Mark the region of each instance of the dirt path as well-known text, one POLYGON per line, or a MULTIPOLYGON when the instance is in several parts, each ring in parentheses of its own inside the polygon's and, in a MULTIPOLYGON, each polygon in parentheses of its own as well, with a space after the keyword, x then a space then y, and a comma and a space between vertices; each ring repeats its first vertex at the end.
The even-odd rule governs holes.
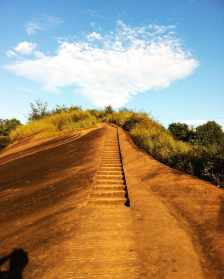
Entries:
POLYGON ((136 253, 136 244, 132 216, 130 208, 126 206, 128 202, 125 182, 120 154, 117 132, 115 128, 109 128, 105 136, 104 147, 101 157, 101 163, 96 174, 94 184, 89 196, 86 206, 81 210, 80 229, 71 241, 66 244, 65 248, 67 252, 64 261, 63 267, 58 269, 51 277, 48 273, 44 278, 92 278, 107 278, 109 279, 138 278, 139 272, 138 257, 136 253))

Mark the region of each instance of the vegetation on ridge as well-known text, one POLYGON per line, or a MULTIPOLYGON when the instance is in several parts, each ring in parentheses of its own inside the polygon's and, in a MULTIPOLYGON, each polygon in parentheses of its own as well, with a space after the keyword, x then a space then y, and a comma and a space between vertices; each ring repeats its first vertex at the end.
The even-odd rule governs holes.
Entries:
POLYGON ((5 147, 6 146, 10 143, 10 136, 9 136, 12 130, 14 130, 17 126, 21 125, 20 121, 16 119, 4 119, 6 120, 0 119, 0 149, 5 147))
MULTIPOLYGON (((47 108, 47 104, 38 101, 31 105, 31 110, 28 123, 22 126, 19 122, 12 121, 15 125, 11 125, 8 131, 7 140, 2 147, 8 144, 10 138, 11 142, 30 136, 42 137, 48 137, 57 135, 66 131, 74 131, 75 129, 95 127, 97 123, 104 122, 112 123, 117 125, 128 131, 130 135, 138 146, 142 148, 156 159, 172 167, 212 182, 218 185, 223 185, 224 173, 224 134, 221 127, 215 121, 210 121, 194 129, 183 123, 171 123, 168 130, 145 113, 139 113, 125 109, 115 112, 110 105, 103 110, 98 110, 94 109, 88 110, 84 110, 78 107, 72 107, 58 106, 50 112, 47 108)), ((0 131, 0 138, 2 135, 3 127, 0 131)))
POLYGON ((156 159, 172 167, 211 182, 218 185, 224 185, 224 134, 221 127, 213 121, 210 121, 205 124, 198 126, 195 130, 190 128, 185 124, 176 123, 170 125, 169 129, 165 129, 164 127, 144 113, 137 113, 126 110, 109 113, 106 118, 107 121, 118 125, 127 130, 137 145, 142 148, 156 159), (183 127, 189 133, 184 132, 180 137, 180 131, 183 127), (178 126, 182 127, 180 129, 173 129, 178 126), (179 135, 179 139, 177 139, 177 135, 179 135))
POLYGON ((38 102, 36 107, 33 103, 31 107, 32 110, 29 116, 30 121, 26 125, 22 125, 18 127, 13 131, 11 132, 10 137, 12 141, 18 140, 28 136, 36 135, 36 137, 43 138, 54 136, 66 131, 73 131, 77 129, 84 128, 88 128, 95 127, 97 123, 96 117, 89 112, 77 107, 72 107, 68 108, 62 107, 56 107, 56 109, 50 112, 46 110, 47 109, 42 110, 42 106, 38 102))

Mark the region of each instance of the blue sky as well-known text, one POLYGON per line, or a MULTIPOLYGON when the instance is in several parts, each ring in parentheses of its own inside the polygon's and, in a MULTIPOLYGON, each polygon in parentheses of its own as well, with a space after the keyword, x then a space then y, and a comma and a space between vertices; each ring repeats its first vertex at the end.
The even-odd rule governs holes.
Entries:
POLYGON ((16 117, 25 122, 30 103, 38 99, 48 102, 50 109, 57 104, 74 105, 80 105, 84 107, 99 107, 110 103, 118 108, 123 106, 151 113, 153 117, 165 125, 172 122, 185 122, 196 125, 209 120, 215 120, 224 126, 224 81, 223 77, 224 69, 224 2, 220 0, 187 0, 183 1, 175 0, 136 1, 132 0, 108 1, 74 1, 70 0, 62 1, 40 1, 16 0, 12 1, 0 0, 0 7, 0 118, 7 118, 16 117))

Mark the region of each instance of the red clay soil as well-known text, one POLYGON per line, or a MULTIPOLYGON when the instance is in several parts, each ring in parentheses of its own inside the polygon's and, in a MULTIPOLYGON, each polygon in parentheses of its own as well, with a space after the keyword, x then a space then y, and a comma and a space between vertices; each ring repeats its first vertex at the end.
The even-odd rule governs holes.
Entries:
MULTIPOLYGON (((0 157, 0 257, 9 254, 14 247, 22 248, 29 253, 29 263, 25 269, 24 278, 52 279, 63 278, 63 270, 70 268, 74 270, 75 266, 65 266, 64 261, 70 246, 82 231, 88 211, 85 207, 89 194, 94 175, 99 166, 104 139, 110 134, 112 127, 104 127, 89 132, 76 138, 74 135, 53 139, 44 143, 24 143, 16 146, 12 149, 2 153, 0 157)), ((131 278, 162 278, 182 279, 197 278, 219 279, 224 278, 224 240, 223 236, 224 226, 223 218, 224 212, 224 199, 223 192, 210 184, 170 168, 158 162, 137 148, 126 133, 120 129, 119 134, 131 206, 129 215, 134 237, 140 272, 131 278)), ((105 275, 93 278, 110 278, 105 275)), ((126 279, 126 277, 117 276, 116 278, 126 279)), ((93 279, 86 277, 76 277, 78 278, 93 279)))
POLYGON ((121 147, 123 155, 123 161, 128 184, 129 194, 135 217, 139 239, 139 248, 142 260, 145 262, 145 269, 148 275, 146 278, 200 278, 197 266, 197 260, 201 267, 204 278, 224 278, 224 191, 211 184, 193 177, 171 168, 155 160, 150 156, 136 147, 128 135, 120 129, 120 135, 121 147), (194 258, 195 266, 189 261, 194 258))
POLYGON ((71 140, 71 137, 60 139, 60 144, 57 138, 39 146, 34 143, 35 147, 31 147, 29 142, 28 147, 23 146, 23 154, 18 154, 17 148, 14 156, 12 151, 10 155, 2 153, 0 164, 0 257, 4 256, 11 252, 16 247, 22 248, 29 253, 29 262, 24 274, 24 278, 40 278, 46 273, 53 270, 62 263, 63 255, 67 252, 63 250, 63 242, 71 238, 78 229, 80 216, 79 209, 86 201, 92 180, 98 166, 102 144, 103 136, 103 129, 97 129, 86 134, 76 139, 71 140))

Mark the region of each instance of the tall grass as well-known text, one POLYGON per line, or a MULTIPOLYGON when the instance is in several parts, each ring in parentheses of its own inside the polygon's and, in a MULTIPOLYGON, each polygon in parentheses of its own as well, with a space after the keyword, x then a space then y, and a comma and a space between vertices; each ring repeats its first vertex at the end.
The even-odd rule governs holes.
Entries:
POLYGON ((224 157, 215 155, 210 149, 175 139, 170 132, 161 125, 146 114, 144 113, 137 113, 129 111, 125 111, 123 112, 114 112, 107 115, 106 119, 107 121, 118 125, 127 130, 137 145, 142 148, 156 159, 172 167, 212 182, 216 184, 220 185, 220 180, 223 175, 223 171, 224 157))
POLYGON ((170 162, 171 157, 182 154, 183 155, 189 153, 192 149, 191 145, 174 139, 173 137, 164 127, 144 113, 124 112, 117 112, 119 113, 114 113, 108 117, 108 120, 120 126, 128 131, 137 145, 144 149, 156 158, 165 163, 170 162))
POLYGON ((42 138, 56 135, 66 131, 70 131, 75 129, 96 127, 97 121, 96 117, 89 112, 78 109, 79 110, 66 111, 58 112, 40 119, 32 121, 25 125, 18 126, 16 129, 11 132, 10 137, 12 141, 15 141, 27 137, 35 135, 37 137, 42 138))

